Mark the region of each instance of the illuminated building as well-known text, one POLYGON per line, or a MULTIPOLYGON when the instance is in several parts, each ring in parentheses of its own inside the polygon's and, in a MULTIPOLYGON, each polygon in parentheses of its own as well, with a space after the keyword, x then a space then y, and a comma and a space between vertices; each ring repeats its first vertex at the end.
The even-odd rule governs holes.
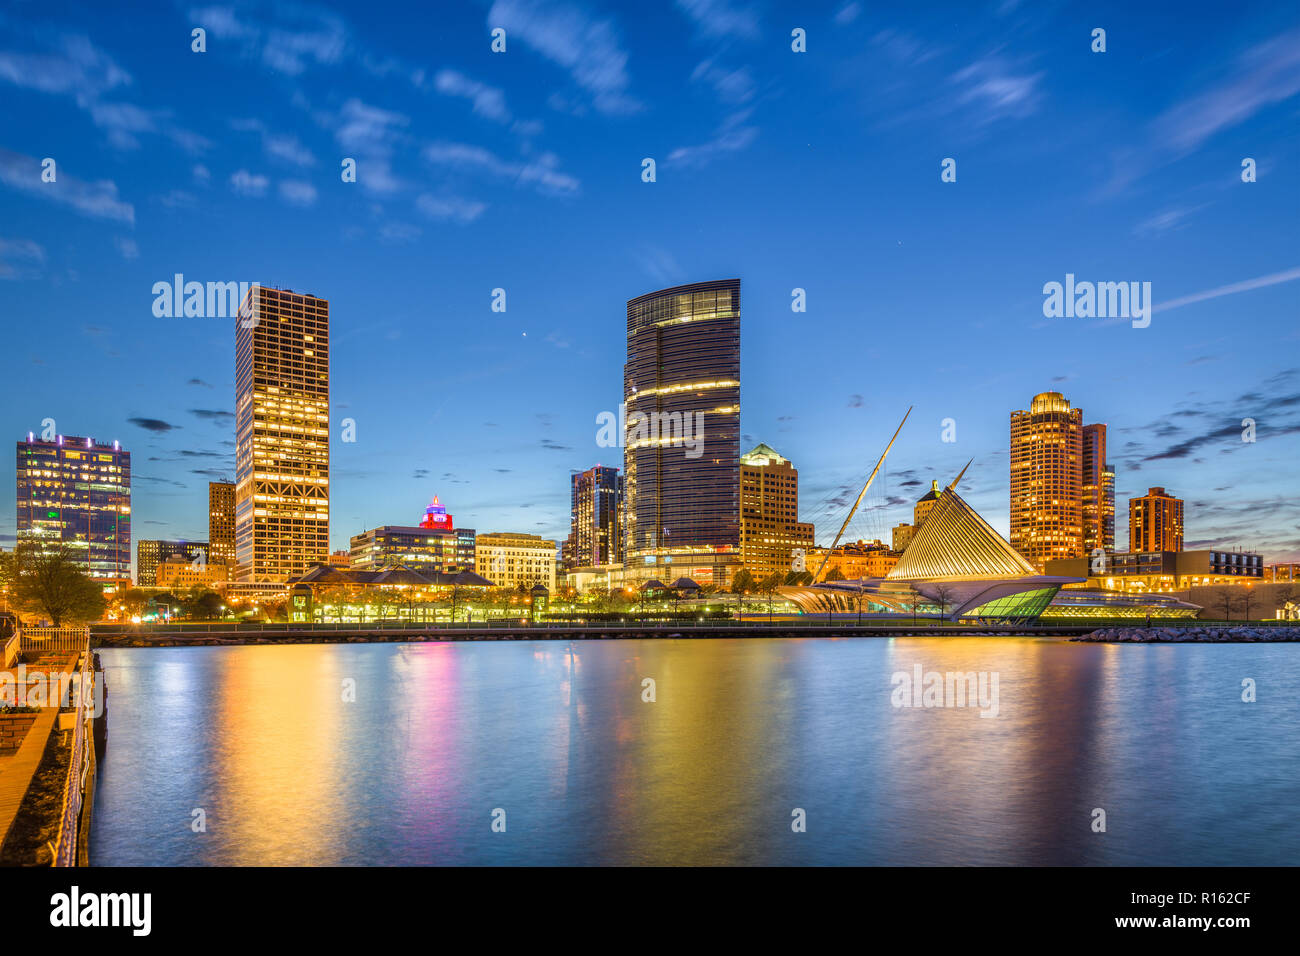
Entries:
POLYGON ((236 320, 236 552, 240 582, 282 582, 329 557, 329 304, 323 298, 265 287, 250 288, 236 320))
POLYGON ((813 524, 798 522, 799 496, 798 472, 791 463, 766 444, 760 444, 740 458, 740 545, 743 566, 760 581, 774 573, 784 575, 791 570, 793 552, 798 549, 810 549, 814 543, 813 524))
POLYGON ((1167 494, 1163 487, 1151 487, 1146 496, 1131 498, 1129 502, 1129 552, 1171 551, 1176 552, 1183 550, 1183 522, 1184 504, 1183 500, 1167 494))
POLYGON ((217 561, 207 560, 199 562, 180 556, 173 556, 162 561, 156 566, 155 587, 176 590, 185 590, 195 586, 218 588, 228 583, 232 574, 232 567, 227 561, 221 560, 217 561))
POLYGON ((878 540, 870 541, 861 540, 836 547, 827 557, 827 548, 810 548, 807 553, 808 569, 815 572, 822 566, 824 557, 825 569, 815 583, 824 582, 833 568, 838 570, 843 579, 852 580, 884 577, 898 564, 901 554, 878 540))
POLYGON ((1266 567, 1264 573, 1264 579, 1269 582, 1283 583, 1300 582, 1300 564, 1295 563, 1270 565, 1266 567))
POLYGON ((1017 552, 1040 570, 1047 560, 1082 556, 1084 552, 1082 478, 1083 434, 1082 413, 1057 392, 1045 392, 1035 396, 1028 411, 1021 410, 1010 413, 1010 542, 1017 552))
POLYGON ((590 592, 605 592, 622 589, 624 585, 624 567, 621 563, 589 567, 576 567, 565 571, 565 583, 581 595, 590 592))
POLYGON ((622 508, 623 483, 619 468, 597 465, 585 471, 571 475, 571 531, 563 546, 563 564, 566 569, 622 564, 623 558, 620 516, 622 508))
POLYGON ((350 568, 351 564, 351 554, 350 550, 341 549, 330 553, 327 563, 329 567, 344 569, 350 568))
POLYGON ((455 527, 453 518, 436 496, 426 509, 419 526, 385 526, 365 531, 350 538, 350 567, 355 570, 374 570, 399 565, 412 569, 454 574, 459 571, 475 571, 476 532, 472 529, 455 527))
POLYGON ((137 543, 136 580, 137 586, 144 587, 159 586, 157 582, 157 571, 162 563, 174 558, 178 558, 186 562, 195 561, 206 563, 209 559, 209 543, 202 541, 169 540, 165 539, 141 539, 137 543))
POLYGON ((942 494, 937 481, 932 481, 931 489, 914 504, 914 518, 911 535, 915 535, 922 525, 926 517, 937 503, 942 494))
POLYGON ((215 561, 227 561, 233 564, 236 560, 235 541, 235 484, 228 482, 209 482, 209 559, 215 561))
POLYGON ((895 526, 892 533, 892 550, 901 553, 907 547, 914 533, 914 525, 903 522, 895 526))
POLYGON ((90 577, 114 588, 131 584, 131 455, 116 442, 100 444, 87 437, 59 436, 49 441, 39 440, 30 432, 26 440, 16 443, 16 527, 18 544, 29 542, 49 546, 61 543, 90 577))
POLYGON ((479 534, 476 543, 476 572, 500 587, 515 588, 522 584, 529 588, 540 583, 553 592, 556 586, 556 541, 543 539, 536 534, 508 533, 479 534))
POLYGON ((1087 581, 1066 587, 1097 587, 1124 592, 1175 592, 1200 587, 1260 584, 1266 580, 1262 556, 1255 552, 1214 550, 1132 552, 1107 555, 1103 567, 1095 567, 1090 558, 1065 559, 1049 562, 1047 573, 1086 577, 1087 581))
POLYGON ((740 345, 740 279, 731 279, 677 286, 640 296, 627 302, 627 359, 624 369, 624 516, 625 566, 629 583, 686 576, 702 584, 725 585, 740 564, 739 495, 740 345))
POLYGON ((1054 573, 1042 574, 992 528, 955 490, 960 474, 941 494, 895 566, 883 578, 851 580, 780 589, 804 614, 849 614, 866 612, 896 617, 919 616, 946 618, 955 621, 999 623, 1036 621, 1040 616, 1087 619, 1159 617, 1172 618, 1196 616, 1199 607, 1164 595, 1133 595, 1114 591, 1090 590, 1085 576, 1054 573), (1061 590, 1072 585, 1084 585, 1065 594, 1061 590))
POLYGON ((1107 428, 1105 424, 1096 423, 1083 426, 1081 449, 1081 487, 1082 501, 1081 512, 1083 535, 1083 554, 1091 555, 1099 549, 1105 552, 1113 552, 1115 548, 1114 521, 1114 467, 1107 463, 1107 428))

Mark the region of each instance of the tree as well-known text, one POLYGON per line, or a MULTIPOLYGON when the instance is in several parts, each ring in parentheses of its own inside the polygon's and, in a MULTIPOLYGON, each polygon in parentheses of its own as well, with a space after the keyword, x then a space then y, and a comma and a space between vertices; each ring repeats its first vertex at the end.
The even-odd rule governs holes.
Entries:
POLYGON ((1239 601, 1243 616, 1243 620, 1250 620, 1250 615, 1251 607, 1257 603, 1255 594, 1251 586, 1247 586, 1239 588, 1239 601))
POLYGON ((1230 586, 1221 586, 1211 591, 1210 604, 1217 610, 1222 609, 1225 620, 1231 620, 1231 613, 1239 607, 1239 603, 1235 588, 1230 586))
POLYGON ((10 557, 8 575, 12 582, 13 600, 16 607, 29 613, 42 614, 56 627, 67 621, 96 621, 103 616, 106 606, 102 585, 91 579, 82 569, 70 550, 62 545, 44 549, 32 543, 20 544, 10 557))
POLYGON ((836 565, 831 567, 824 578, 824 582, 831 582, 844 581, 845 579, 843 572, 838 565, 836 565))
POLYGON ((757 587, 757 583, 749 570, 742 567, 732 577, 731 588, 737 597, 738 617, 743 618, 743 595, 757 587))
POLYGON ((784 580, 784 584, 788 586, 805 586, 812 583, 812 573, 808 571, 796 571, 792 570, 786 573, 784 580))
POLYGON ((939 609, 941 619, 946 618, 947 608, 953 604, 954 592, 952 588, 944 584, 938 584, 933 587, 933 594, 932 598, 939 609))
POLYGON ((782 584, 783 580, 783 576, 778 572, 773 572, 758 585, 759 592, 767 595, 768 600, 769 624, 772 620, 774 595, 782 584))

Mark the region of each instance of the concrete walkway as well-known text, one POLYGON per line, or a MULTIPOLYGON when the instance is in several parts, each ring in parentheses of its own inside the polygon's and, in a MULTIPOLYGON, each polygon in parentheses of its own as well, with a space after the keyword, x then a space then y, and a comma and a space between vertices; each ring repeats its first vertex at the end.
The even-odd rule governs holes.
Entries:
POLYGON ((2 846, 37 769, 43 757, 48 739, 58 714, 58 708, 43 708, 24 739, 18 751, 10 757, 0 758, 0 846, 2 846))

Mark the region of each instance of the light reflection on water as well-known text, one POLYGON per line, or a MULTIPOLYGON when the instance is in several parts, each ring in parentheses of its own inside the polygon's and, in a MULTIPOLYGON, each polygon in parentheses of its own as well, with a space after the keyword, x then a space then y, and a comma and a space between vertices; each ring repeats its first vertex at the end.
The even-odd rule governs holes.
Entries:
POLYGON ((96 790, 91 851, 94 865, 397 864, 1294 864, 1300 861, 1300 649, 1294 645, 1118 646, 1016 638, 895 638, 303 645, 105 650, 110 740, 96 790), (891 706, 891 675, 920 663, 925 670, 998 673, 999 717, 980 719, 978 708, 916 709, 891 706), (1258 703, 1240 701, 1245 676, 1258 682, 1258 703), (492 810, 506 809, 507 833, 491 832, 492 810), (806 810, 807 833, 791 832, 791 811, 806 810), (1092 832, 1092 810, 1106 810, 1107 833, 1092 832), (642 702, 644 677, 656 680, 657 701, 642 702), (206 811, 206 833, 190 829, 196 807, 206 811), (347 679, 355 680, 356 702, 343 701, 347 679))

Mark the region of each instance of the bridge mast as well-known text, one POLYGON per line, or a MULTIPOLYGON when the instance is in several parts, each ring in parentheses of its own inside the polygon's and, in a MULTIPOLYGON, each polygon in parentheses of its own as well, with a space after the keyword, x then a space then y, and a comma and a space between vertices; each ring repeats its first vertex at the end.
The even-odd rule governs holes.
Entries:
POLYGON ((875 478, 913 407, 910 406, 866 482, 825 556, 817 572, 813 577, 812 583, 816 583, 829 560, 835 548, 875 478))

